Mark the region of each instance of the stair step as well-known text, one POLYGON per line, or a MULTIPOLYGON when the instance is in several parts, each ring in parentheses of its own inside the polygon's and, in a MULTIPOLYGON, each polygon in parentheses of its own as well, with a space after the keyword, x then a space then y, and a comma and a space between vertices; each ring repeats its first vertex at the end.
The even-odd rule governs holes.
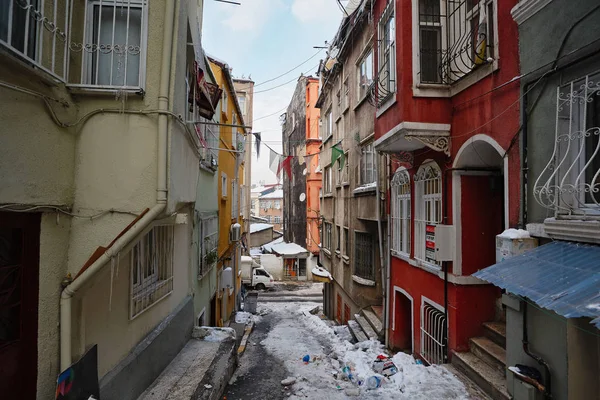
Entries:
POLYGON ((364 332, 370 339, 379 340, 379 336, 378 335, 373 329, 369 323, 365 318, 358 314, 354 315, 356 321, 360 326, 364 332))
POLYGON ((506 350, 498 345, 487 337, 476 337, 470 339, 470 348, 471 352, 499 371, 503 374, 506 374, 506 350))
POLYGON ((491 400, 491 398, 474 382, 470 379, 459 369, 454 365, 450 363, 438 365, 445 369, 463 383, 465 387, 467 394, 467 398, 473 400, 491 400))
POLYGON ((361 312, 362 316, 367 320, 376 333, 380 336, 382 335, 383 331, 383 323, 374 312, 368 309, 363 309, 361 312))
POLYGON ((363 331, 357 322, 353 320, 349 320, 351 321, 348 321, 348 327, 353 336, 357 342, 361 342, 369 340, 368 339, 368 338, 363 331))
POLYGON ((506 348, 506 324, 502 322, 484 322, 483 325, 486 337, 490 339, 502 348, 506 348))
POLYGON ((505 375, 489 365, 471 352, 458 352, 452 351, 452 364, 454 365, 470 379, 475 382, 478 386, 494 400, 509 400, 510 396, 506 388, 506 380, 505 375))
POLYGON ((377 305, 378 306, 374 305, 375 306, 371 306, 371 310, 375 313, 380 320, 382 320, 384 319, 383 312, 383 306, 377 305))

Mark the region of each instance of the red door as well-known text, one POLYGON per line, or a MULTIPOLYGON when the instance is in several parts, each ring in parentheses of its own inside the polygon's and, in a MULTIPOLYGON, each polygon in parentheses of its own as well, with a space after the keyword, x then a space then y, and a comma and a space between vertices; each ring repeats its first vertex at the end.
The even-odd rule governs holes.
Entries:
POLYGON ((37 366, 37 333, 38 311, 39 261, 39 245, 40 219, 38 214, 0 213, 0 392, 2 398, 13 399, 33 400, 36 396, 37 366))

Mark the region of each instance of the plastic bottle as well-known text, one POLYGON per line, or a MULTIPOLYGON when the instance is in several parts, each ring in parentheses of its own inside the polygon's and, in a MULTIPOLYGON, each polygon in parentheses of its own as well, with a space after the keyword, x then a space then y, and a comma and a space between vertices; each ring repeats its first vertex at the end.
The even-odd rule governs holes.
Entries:
POLYGON ((382 382, 381 378, 380 378, 377 376, 372 376, 368 378, 367 383, 367 388, 372 390, 380 387, 382 382))

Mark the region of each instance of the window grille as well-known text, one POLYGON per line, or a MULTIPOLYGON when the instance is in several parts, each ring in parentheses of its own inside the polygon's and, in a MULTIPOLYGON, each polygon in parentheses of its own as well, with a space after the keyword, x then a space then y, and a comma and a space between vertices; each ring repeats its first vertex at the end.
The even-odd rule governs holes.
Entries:
POLYGON ((174 232, 174 226, 155 226, 134 246, 131 252, 131 276, 130 319, 134 318, 171 293, 173 289, 173 266, 174 232))
POLYGON ((373 239, 370 234, 361 232, 355 232, 355 247, 354 270, 354 275, 369 280, 375 280, 374 255, 374 250, 373 239))
POLYGON ((388 3, 383 13, 378 26, 379 53, 379 60, 376 92, 378 105, 382 104, 390 98, 395 91, 396 76, 395 53, 395 30, 394 1, 388 3))
POLYGON ((414 220, 415 230, 415 258, 438 268, 442 263, 435 261, 435 251, 434 247, 435 239, 433 232, 435 225, 441 223, 442 219, 442 201, 441 178, 441 172, 438 166, 433 162, 429 162, 419 168, 418 173, 414 176, 415 188, 415 216, 414 220))
POLYGON ((359 61, 358 66, 357 75, 358 73, 358 100, 362 100, 368 93, 373 82, 373 53, 372 49, 369 49, 366 55, 359 61))
POLYGON ((494 18, 494 0, 419 0, 418 20, 420 69, 420 83, 436 83, 451 84, 469 73, 479 66, 488 63, 488 58, 494 58, 495 35, 494 18))
POLYGON ((441 364, 445 363, 447 358, 446 353, 446 335, 444 331, 446 329, 446 318, 443 311, 441 311, 427 301, 423 300, 421 307, 421 356, 430 364, 441 364))
POLYGON ((377 169, 375 151, 372 142, 362 147, 361 152, 361 172, 360 176, 361 180, 361 185, 365 185, 367 184, 374 183, 377 177, 377 169))
POLYGON ((218 216, 215 213, 202 219, 199 224, 200 242, 198 246, 199 256, 198 279, 200 279, 217 264, 218 254, 218 216))
POLYGON ((394 175, 391 184, 392 196, 391 203, 392 237, 392 251, 399 254, 410 255, 410 243, 411 201, 410 178, 407 170, 403 168, 399 168, 394 175))
POLYGON ((575 215, 586 216, 600 216, 600 73, 595 73, 557 88, 556 96, 557 100, 554 148, 548 163, 537 178, 534 187, 534 197, 539 204, 554 211, 555 216, 575 215))

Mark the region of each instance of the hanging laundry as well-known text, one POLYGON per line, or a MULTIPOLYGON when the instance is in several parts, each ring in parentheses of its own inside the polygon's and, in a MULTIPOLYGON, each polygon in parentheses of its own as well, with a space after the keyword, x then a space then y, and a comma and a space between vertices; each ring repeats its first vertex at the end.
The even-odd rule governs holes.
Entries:
POLYGON ((254 132, 253 135, 255 136, 256 140, 256 147, 257 159, 259 158, 260 154, 261 137, 261 133, 259 132, 254 132))
POLYGON ((345 159, 345 155, 343 150, 341 147, 341 142, 334 145, 331 149, 331 162, 332 166, 339 157, 340 159, 340 167, 343 168, 344 166, 345 159))
POLYGON ((269 167, 272 172, 278 176, 279 175, 281 160, 281 156, 275 152, 271 149, 270 148, 270 152, 269 167))

